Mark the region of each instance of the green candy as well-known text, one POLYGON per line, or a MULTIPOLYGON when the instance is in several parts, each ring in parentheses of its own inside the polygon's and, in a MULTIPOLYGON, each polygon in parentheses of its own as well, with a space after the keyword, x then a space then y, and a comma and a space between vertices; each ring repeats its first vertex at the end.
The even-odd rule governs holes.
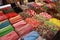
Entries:
POLYGON ((43 20, 41 21, 46 21, 46 19, 41 16, 37 14, 33 17, 38 21, 43 20))
POLYGON ((47 11, 50 9, 46 6, 43 6, 43 8, 47 11))
POLYGON ((13 31, 13 27, 10 25, 4 28, 0 29, 0 37, 5 35, 12 31, 13 31))
POLYGON ((52 25, 52 23, 48 21, 45 21, 44 24, 48 25, 46 26, 52 25))
MULTIPOLYGON (((56 25, 55 25, 48 21, 45 21, 44 23, 48 29, 49 29, 56 34, 57 32, 56 25)), ((58 27, 58 29, 59 29, 59 28, 58 27)))
POLYGON ((31 16, 29 14, 25 13, 19 13, 19 16, 20 14, 23 18, 24 19, 29 18, 31 16))

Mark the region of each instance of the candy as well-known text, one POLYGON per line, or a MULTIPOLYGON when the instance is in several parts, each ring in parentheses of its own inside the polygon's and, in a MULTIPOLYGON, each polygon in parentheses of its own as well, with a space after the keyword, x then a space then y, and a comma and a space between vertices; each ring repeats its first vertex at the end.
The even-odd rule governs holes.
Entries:
POLYGON ((28 13, 24 12, 18 14, 22 16, 22 19, 25 19, 31 17, 28 13), (23 14, 24 14, 24 15, 23 16, 23 14))
POLYGON ((26 25, 26 22, 23 20, 22 20, 18 22, 14 24, 13 23, 13 27, 18 30, 17 28, 21 28, 22 26, 26 25))
POLYGON ((0 22, 0 29, 5 27, 11 24, 9 22, 8 20, 3 20, 5 21, 0 22))
POLYGON ((19 37, 15 31, 13 31, 9 33, 3 36, 2 36, 0 40, 17 40, 19 37))
POLYGON ((40 35, 36 40, 44 40, 40 35))
POLYGON ((11 8, 12 9, 4 10, 3 9, 4 13, 14 12, 15 11, 11 8))
POLYGON ((9 20, 11 24, 14 24, 20 21, 21 20, 22 20, 20 15, 18 15, 16 16, 9 19, 9 20))
POLYGON ((37 28, 33 29, 38 32, 40 36, 41 36, 46 39, 50 39, 49 40, 53 37, 54 37, 55 34, 50 30, 43 24, 41 26, 40 24, 37 28), (48 36, 47 37, 47 35, 48 35, 48 36))
POLYGON ((30 24, 26 24, 26 25, 17 30, 18 33, 20 37, 21 37, 27 34, 31 31, 33 30, 33 28, 30 24))
POLYGON ((39 21, 38 23, 34 18, 26 18, 26 20, 25 21, 34 27, 37 27, 39 25, 39 21))
POLYGON ((0 13, 0 21, 2 21, 8 18, 2 13, 0 13))
POLYGON ((39 34, 35 31, 33 31, 31 32, 26 35, 22 37, 22 40, 36 40, 37 37, 38 39, 39 34))
POLYGON ((47 25, 45 26, 56 34, 59 30, 59 28, 55 25, 52 23, 48 21, 45 21, 44 24, 47 25))
POLYGON ((52 17, 52 16, 45 12, 40 13, 41 16, 47 19, 53 18, 52 17))
POLYGON ((34 11, 30 9, 26 10, 26 12, 27 13, 31 16, 32 16, 36 14, 35 11, 34 11))
POLYGON ((47 19, 37 14, 34 16, 32 17, 37 21, 41 22, 42 21, 43 22, 47 20, 47 19))
POLYGON ((18 14, 14 12, 9 12, 11 13, 6 14, 6 16, 8 19, 14 17, 18 15, 18 14))
POLYGON ((10 25, 8 26, 7 26, 4 28, 0 29, 0 36, 3 36, 7 34, 12 31, 13 31, 13 27, 10 25))
POLYGON ((55 18, 51 18, 49 21, 54 24, 58 26, 60 29, 60 20, 59 20, 55 18))

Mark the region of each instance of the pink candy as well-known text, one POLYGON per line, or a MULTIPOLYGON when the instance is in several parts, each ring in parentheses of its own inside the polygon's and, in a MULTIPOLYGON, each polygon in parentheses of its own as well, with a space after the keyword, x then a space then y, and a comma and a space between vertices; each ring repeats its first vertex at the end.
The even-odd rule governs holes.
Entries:
POLYGON ((13 25, 13 26, 15 29, 20 28, 26 24, 27 23, 23 20, 18 22, 14 24, 13 25))
POLYGON ((20 37, 15 33, 17 32, 13 31, 9 33, 8 34, 1 37, 0 40, 16 40, 20 37))
POLYGON ((28 12, 27 13, 31 16, 35 15, 36 14, 35 11, 34 11, 30 9, 26 11, 28 12))
POLYGON ((19 33, 20 37, 25 35, 34 29, 33 28, 30 24, 28 24, 24 26, 18 30, 18 35, 19 33))
POLYGON ((40 17, 41 16, 47 19, 50 19, 52 16, 45 12, 41 12, 43 13, 40 13, 40 17))

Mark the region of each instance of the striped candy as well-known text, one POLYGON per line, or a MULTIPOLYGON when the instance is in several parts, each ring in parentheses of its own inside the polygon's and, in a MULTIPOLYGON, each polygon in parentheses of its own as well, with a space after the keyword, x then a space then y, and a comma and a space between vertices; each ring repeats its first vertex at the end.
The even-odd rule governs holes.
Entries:
POLYGON ((17 32, 19 35, 21 37, 27 34, 31 31, 33 30, 33 28, 30 24, 26 24, 26 25, 17 30, 17 32))
POLYGON ((5 35, 11 32, 12 30, 13 32, 13 28, 10 24, 9 26, 7 26, 4 28, 0 29, 0 37, 5 35))
POLYGON ((6 14, 6 16, 8 19, 14 17, 18 15, 18 14, 14 12, 9 12, 11 13, 6 14))
POLYGON ((19 37, 15 31, 13 31, 1 37, 0 40, 17 40, 19 37))
POLYGON ((25 25, 26 25, 26 22, 23 20, 22 20, 18 22, 14 24, 13 23, 13 27, 17 30, 19 30, 17 28, 21 29, 20 28, 25 25))
POLYGON ((0 21, 2 21, 8 18, 4 15, 4 14, 0 12, 0 21))
POLYGON ((22 20, 20 15, 18 15, 16 16, 9 19, 9 20, 11 24, 14 24, 20 21, 21 20, 22 20))
POLYGON ((1 29, 11 24, 9 22, 8 20, 3 20, 5 21, 0 22, 0 29, 1 29))

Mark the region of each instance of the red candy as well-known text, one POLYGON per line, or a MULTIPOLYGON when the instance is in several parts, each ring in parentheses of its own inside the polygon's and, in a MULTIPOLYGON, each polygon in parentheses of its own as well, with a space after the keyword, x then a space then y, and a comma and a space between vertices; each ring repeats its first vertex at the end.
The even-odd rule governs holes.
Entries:
POLYGON ((8 18, 1 12, 0 13, 0 21, 2 21, 8 18))
POLYGON ((49 0, 44 0, 44 1, 48 2, 52 2, 49 0))
POLYGON ((30 9, 26 11, 30 16, 32 16, 36 14, 35 11, 34 11, 30 9))
POLYGON ((0 40, 16 40, 20 37, 15 33, 17 32, 13 31, 9 33, 8 34, 1 37, 0 40))
POLYGON ((26 18, 26 20, 25 21, 34 27, 37 27, 39 25, 39 21, 38 23, 34 18, 26 18))
POLYGON ((11 13, 7 13, 6 15, 8 19, 14 17, 18 15, 18 14, 14 12, 9 12, 11 13))

